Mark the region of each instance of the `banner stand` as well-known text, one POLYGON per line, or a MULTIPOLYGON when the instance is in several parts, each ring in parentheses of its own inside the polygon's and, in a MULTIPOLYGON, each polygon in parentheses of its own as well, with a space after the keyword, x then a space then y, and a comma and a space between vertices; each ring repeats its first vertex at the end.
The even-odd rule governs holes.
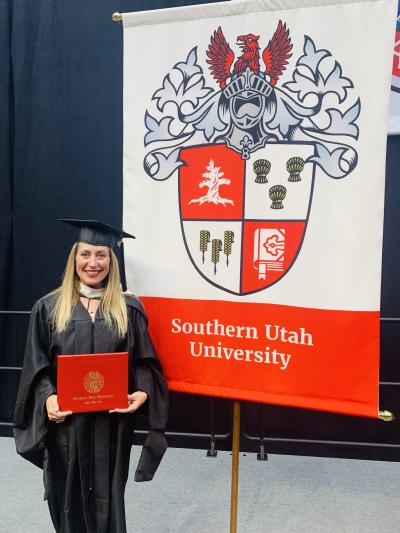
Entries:
POLYGON ((394 414, 391 412, 387 410, 379 410, 378 418, 383 421, 386 422, 390 422, 394 420, 395 418, 394 414))
POLYGON ((230 526, 230 533, 237 533, 237 516, 238 494, 238 484, 239 462, 240 438, 240 403, 238 400, 234 400, 233 409, 233 426, 232 449, 232 467, 231 490, 231 503, 230 526))

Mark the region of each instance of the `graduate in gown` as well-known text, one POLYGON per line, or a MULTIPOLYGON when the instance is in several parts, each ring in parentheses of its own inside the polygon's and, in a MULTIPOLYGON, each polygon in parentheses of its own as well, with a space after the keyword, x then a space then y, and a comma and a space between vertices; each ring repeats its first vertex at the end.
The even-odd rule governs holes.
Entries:
POLYGON ((164 431, 168 414, 168 391, 157 356, 147 330, 147 319, 140 302, 133 296, 122 292, 117 258, 114 252, 123 237, 132 237, 122 231, 95 221, 65 221, 80 228, 80 234, 69 256, 62 284, 57 290, 42 298, 34 306, 30 318, 23 369, 17 399, 14 421, 14 434, 18 453, 31 462, 43 469, 45 493, 55 530, 61 533, 126 533, 124 495, 135 423, 135 412, 139 409, 148 417, 149 431, 135 474, 135 481, 151 480, 166 449, 164 431), (60 411, 57 399, 57 355, 119 352, 128 351, 128 405, 110 412, 72 413, 68 411, 60 411))

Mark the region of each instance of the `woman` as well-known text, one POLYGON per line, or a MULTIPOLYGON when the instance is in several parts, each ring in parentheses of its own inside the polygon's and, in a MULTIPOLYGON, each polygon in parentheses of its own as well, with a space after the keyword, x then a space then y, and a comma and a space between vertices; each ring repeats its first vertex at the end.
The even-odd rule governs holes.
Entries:
POLYGON ((147 322, 142 306, 135 297, 122 293, 117 257, 113 250, 117 250, 123 237, 132 237, 122 231, 96 221, 63 220, 80 228, 80 234, 69 255, 62 284, 58 289, 37 301, 32 310, 28 332, 25 357, 15 411, 14 428, 17 450, 22 456, 43 469, 45 494, 56 532, 67 533, 126 533, 124 501, 124 491, 128 475, 130 451, 132 443, 135 413, 139 408, 147 414, 150 430, 141 455, 135 475, 135 481, 151 480, 166 449, 164 430, 167 418, 167 389, 156 354, 147 331, 147 322), (56 378, 56 361, 59 354, 109 353, 127 351, 129 355, 128 396, 127 407, 108 412, 80 413, 74 414, 69 411, 60 411, 57 399, 56 378))

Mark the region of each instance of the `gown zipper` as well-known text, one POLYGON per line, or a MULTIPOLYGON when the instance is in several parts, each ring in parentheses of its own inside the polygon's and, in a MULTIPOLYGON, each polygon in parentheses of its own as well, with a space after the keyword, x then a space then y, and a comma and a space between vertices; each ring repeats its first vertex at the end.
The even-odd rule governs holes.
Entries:
POLYGON ((89 492, 93 494, 93 463, 94 445, 93 447, 94 434, 93 419, 91 419, 90 428, 90 469, 89 492))
MULTIPOLYGON (((93 420, 93 416, 91 413, 90 420, 90 467, 89 488, 89 492, 93 494, 93 466, 94 442, 94 431, 93 420)), ((91 353, 94 353, 94 323, 92 319, 91 318, 92 323, 91 338, 91 353)))

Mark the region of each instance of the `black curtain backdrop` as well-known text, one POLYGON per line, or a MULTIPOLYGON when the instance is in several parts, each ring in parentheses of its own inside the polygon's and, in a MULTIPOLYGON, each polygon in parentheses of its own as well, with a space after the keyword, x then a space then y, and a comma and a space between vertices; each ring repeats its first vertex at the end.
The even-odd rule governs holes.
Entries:
MULTIPOLYGON (((59 284, 66 258, 75 236, 75 231, 57 222, 57 218, 96 218, 118 226, 122 220, 122 25, 111 21, 111 13, 171 7, 205 2, 102 0, 20 0, 16 2, 0 0, 0 310, 5 311, 29 311, 36 299, 59 284)), ((258 451, 260 443, 273 452, 387 459, 400 460, 400 449, 380 444, 400 444, 400 424, 396 421, 390 424, 355 418, 279 407, 242 403, 242 450, 258 451), (373 447, 311 443, 316 439, 352 441, 379 444, 373 447), (261 438, 290 439, 270 442, 261 438)), ((400 240, 398 218, 400 199, 400 136, 388 139, 387 179, 383 258, 382 317, 400 317, 400 240)), ((216 448, 230 449, 231 401, 173 393, 169 432, 216 434, 216 448)), ((7 368, 21 366, 28 315, 1 314, 0 321, 0 435, 9 435, 20 371, 7 368)), ((400 324, 385 322, 382 326, 382 362, 381 382, 400 382, 400 361, 396 351, 400 341, 400 324)), ((400 386, 381 385, 381 406, 400 414, 400 386)), ((209 448, 211 438, 176 435, 169 438, 170 445, 209 448)))

